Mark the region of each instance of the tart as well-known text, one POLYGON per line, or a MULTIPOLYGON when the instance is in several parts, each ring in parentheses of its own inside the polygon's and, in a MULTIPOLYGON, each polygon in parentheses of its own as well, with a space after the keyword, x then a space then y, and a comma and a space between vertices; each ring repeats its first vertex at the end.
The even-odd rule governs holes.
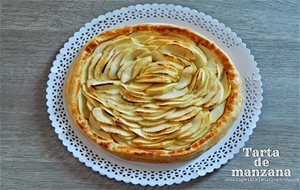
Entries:
POLYGON ((103 32, 91 39, 80 51, 70 68, 65 85, 65 96, 71 117, 86 137, 105 150, 119 157, 129 160, 156 163, 161 163, 187 160, 199 155, 217 143, 233 125, 241 110, 243 100, 242 85, 238 72, 229 57, 213 42, 186 28, 167 25, 142 24, 133 26, 125 26, 103 32))

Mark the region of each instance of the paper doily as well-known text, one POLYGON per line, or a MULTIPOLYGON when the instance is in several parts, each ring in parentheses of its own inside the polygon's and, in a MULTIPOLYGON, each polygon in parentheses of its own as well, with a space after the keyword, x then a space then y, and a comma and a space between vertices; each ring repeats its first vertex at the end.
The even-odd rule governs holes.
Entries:
POLYGON ((56 132, 63 143, 71 153, 87 166, 100 173, 114 179, 128 183, 153 186, 157 185, 161 186, 165 185, 178 184, 207 174, 218 168, 234 156, 248 139, 256 125, 260 112, 262 97, 262 93, 260 77, 256 62, 244 43, 228 28, 223 24, 203 13, 179 6, 160 4, 146 4, 127 7, 102 15, 88 23, 77 32, 69 40, 60 51, 53 63, 47 84, 46 94, 49 117, 56 132), (68 118, 68 114, 64 106, 63 95, 63 87, 68 69, 77 53, 86 42, 94 36, 101 32, 118 26, 138 24, 140 23, 163 23, 177 25, 186 27, 199 33, 218 44, 230 57, 241 75, 244 86, 244 108, 235 124, 225 137, 221 141, 204 153, 195 159, 183 162, 164 164, 150 164, 127 161, 103 151, 87 139, 71 122, 68 118))

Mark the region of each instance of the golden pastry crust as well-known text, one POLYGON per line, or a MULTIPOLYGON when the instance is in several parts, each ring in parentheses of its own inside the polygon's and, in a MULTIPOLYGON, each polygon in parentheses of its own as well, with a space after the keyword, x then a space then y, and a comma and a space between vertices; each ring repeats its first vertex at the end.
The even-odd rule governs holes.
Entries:
POLYGON ((202 153, 217 143, 228 131, 232 127, 240 112, 243 104, 242 85, 239 74, 231 61, 228 57, 216 44, 201 36, 185 28, 167 25, 159 25, 141 24, 143 25, 126 26, 104 32, 95 37, 86 44, 79 53, 73 63, 69 71, 65 84, 65 95, 69 111, 72 118, 86 136, 99 146, 115 155, 128 160, 155 163, 160 163, 180 161, 192 158, 202 153), (121 35, 127 35, 139 31, 154 31, 163 34, 167 34, 171 32, 183 35, 189 38, 199 46, 201 45, 207 48, 215 54, 220 60, 227 74, 230 85, 230 93, 226 100, 225 108, 223 113, 214 124, 207 133, 187 147, 173 150, 159 149, 149 149, 138 147, 125 146, 111 140, 106 140, 98 136, 92 131, 88 121, 84 115, 80 112, 78 102, 78 93, 81 93, 81 76, 84 63, 100 44, 121 35))

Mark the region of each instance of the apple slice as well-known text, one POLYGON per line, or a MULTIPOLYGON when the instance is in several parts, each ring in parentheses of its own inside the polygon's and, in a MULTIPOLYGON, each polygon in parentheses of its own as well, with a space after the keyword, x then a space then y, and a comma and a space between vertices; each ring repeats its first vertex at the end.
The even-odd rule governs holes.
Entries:
POLYGON ((167 58, 168 59, 161 61, 159 61, 153 62, 159 66, 163 66, 170 69, 179 71, 183 70, 186 65, 181 61, 180 60, 182 59, 178 58, 174 58, 176 57, 172 58, 175 60, 165 61, 169 59, 167 58))
POLYGON ((221 102, 223 100, 224 94, 224 90, 223 85, 219 82, 221 81, 217 80, 216 83, 219 89, 218 91, 211 100, 204 105, 204 107, 210 107, 221 102))
POLYGON ((173 78, 178 79, 179 79, 179 74, 178 70, 169 69, 169 68, 162 66, 159 66, 155 67, 149 67, 144 70, 142 74, 142 75, 149 74, 153 74, 168 75, 173 78))
MULTIPOLYGON (((91 61, 95 55, 93 56, 91 56, 86 59, 82 67, 81 78, 80 80, 81 84, 84 84, 88 78, 88 69, 91 63, 91 61)), ((100 55, 102 54, 97 54, 100 55)))
POLYGON ((186 147, 191 145, 193 143, 186 141, 185 141, 181 139, 176 139, 174 143, 174 145, 179 146, 181 146, 186 147))
POLYGON ((87 99, 87 100, 86 104, 89 111, 93 111, 91 110, 95 107, 98 107, 91 101, 95 101, 92 99, 87 99))
POLYGON ((105 42, 100 43, 96 48, 93 53, 94 54, 102 54, 103 52, 111 42, 112 41, 103 41, 105 42))
POLYGON ((179 90, 187 86, 188 86, 191 81, 195 71, 196 71, 196 68, 192 66, 189 66, 184 69, 182 74, 181 77, 177 83, 175 87, 175 89, 179 90))
POLYGON ((176 109, 176 111, 172 113, 173 114, 167 116, 166 119, 170 120, 174 120, 179 119, 185 115, 191 113, 194 109, 195 111, 196 107, 190 107, 186 108, 176 109))
POLYGON ((119 68, 120 63, 124 56, 129 53, 131 49, 136 49, 140 47, 140 45, 138 44, 123 44, 118 46, 119 47, 123 47, 119 50, 121 51, 116 50, 112 51, 114 52, 114 54, 105 66, 104 69, 103 74, 107 74, 109 78, 113 79, 117 79, 116 74, 119 68), (111 78, 112 76, 113 74, 113 78, 111 78))
POLYGON ((105 90, 110 87, 106 87, 109 85, 119 85, 121 84, 120 81, 114 80, 105 80, 105 81, 93 79, 90 79, 86 81, 88 82, 86 83, 88 88, 92 87, 96 87, 94 88, 101 90, 101 88, 105 88, 103 89, 105 90))
POLYGON ((89 60, 87 58, 87 61, 91 61, 89 65, 88 64, 87 75, 87 79, 93 79, 95 78, 94 73, 95 67, 99 60, 103 55, 102 53, 98 53, 97 55, 96 53, 94 57, 90 57, 93 59, 89 60))
POLYGON ((130 50, 124 50, 120 52, 115 55, 110 61, 108 65, 107 71, 108 69, 108 75, 110 79, 118 79, 117 73, 120 67, 121 60, 122 60, 125 55, 129 53, 130 50))
POLYGON ((123 118, 123 119, 128 121, 131 122, 135 123, 143 120, 143 118, 139 116, 134 115, 133 113, 129 115, 126 114, 115 110, 112 111, 119 117, 123 118))
POLYGON ((97 107, 93 109, 92 112, 92 113, 96 120, 102 123, 113 125, 114 124, 111 119, 110 116, 103 111, 102 108, 98 107, 97 107))
POLYGON ((107 103, 108 107, 112 108, 112 109, 117 111, 123 114, 130 115, 134 114, 133 113, 131 109, 130 111, 130 107, 120 104, 117 103, 110 100, 108 100, 107 103))
POLYGON ((144 138, 148 138, 147 137, 143 132, 141 128, 130 128, 131 131, 137 135, 144 138))
POLYGON ((139 116, 149 116, 147 117, 152 116, 157 116, 162 114, 166 112, 167 112, 167 110, 159 109, 152 109, 140 107, 138 109, 137 107, 134 111, 135 114, 139 116))
POLYGON ((176 138, 178 135, 178 131, 179 131, 178 127, 173 127, 175 128, 169 128, 165 130, 155 133, 150 133, 143 131, 143 132, 147 137, 146 139, 150 141, 152 141, 152 143, 155 143, 163 141, 169 139, 176 139, 176 138), (173 132, 168 132, 171 131, 173 132), (164 134, 165 133, 167 134, 164 134))
POLYGON ((168 137, 163 135, 164 136, 156 136, 144 138, 145 137, 137 137, 132 140, 132 142, 138 145, 143 144, 154 144, 165 141, 171 138, 168 137))
POLYGON ((124 39, 124 40, 120 42, 111 49, 110 51, 114 51, 116 54, 123 51, 127 49, 128 50, 138 49, 138 48, 142 47, 141 44, 137 43, 137 40, 133 39, 134 38, 130 38, 128 39, 124 39))
MULTIPOLYGON (((109 95, 116 95, 120 94, 120 87, 114 87, 116 88, 107 89, 104 91, 101 90, 101 92, 102 92, 109 95)), ((98 91, 97 89, 96 91, 98 91)))
MULTIPOLYGON (((88 79, 90 79, 95 78, 94 73, 95 67, 96 65, 102 57, 104 53, 104 50, 107 49, 108 45, 112 42, 108 41, 107 41, 102 43, 94 50, 94 51, 92 55, 93 56, 89 56, 92 58, 91 63, 89 66, 88 71, 88 79)), ((82 73, 84 73, 83 71, 82 73)))
POLYGON ((178 136, 180 136, 190 130, 191 130, 192 126, 192 123, 191 122, 187 123, 183 124, 183 125, 180 129, 178 136))
POLYGON ((226 101, 223 102, 214 108, 214 109, 210 111, 211 121, 213 123, 217 121, 223 114, 225 109, 226 101))
POLYGON ((220 59, 216 60, 217 68, 217 77, 220 81, 221 76, 223 75, 224 67, 220 60, 218 60, 220 59))
POLYGON ((125 67, 125 68, 121 75, 121 78, 120 78, 123 83, 125 83, 131 80, 132 79, 132 75, 133 69, 135 66, 135 64, 133 63, 125 65, 121 66, 124 67, 125 67))
POLYGON ((133 103, 147 103, 151 102, 152 98, 147 96, 137 95, 137 94, 132 92, 127 89, 122 88, 121 91, 121 95, 122 99, 126 101, 126 102, 133 103))
POLYGON ((169 55, 173 55, 179 57, 181 57, 188 60, 195 60, 195 56, 193 52, 187 47, 186 47, 181 44, 174 43, 172 44, 168 44, 160 47, 158 50, 164 54, 169 55))
POLYGON ((195 101, 195 100, 191 98, 189 99, 188 99, 184 101, 170 101, 159 103, 159 105, 164 106, 173 107, 180 108, 184 108, 188 107, 193 106, 193 105, 195 101))
POLYGON ((217 66, 216 61, 214 58, 210 58, 207 62, 207 67, 216 77, 218 72, 217 70, 217 66))
POLYGON ((186 95, 179 98, 172 99, 171 101, 161 102, 157 103, 158 105, 163 106, 181 107, 188 107, 193 104, 193 100, 194 96, 193 94, 186 94, 186 95))
POLYGON ((195 117, 202 109, 203 108, 196 107, 193 111, 189 113, 184 115, 185 116, 179 117, 181 118, 172 119, 172 121, 179 122, 185 122, 190 120, 194 118, 192 117, 195 117))
POLYGON ((120 67, 117 73, 118 78, 121 79, 121 76, 125 69, 131 64, 132 64, 132 62, 136 60, 137 56, 144 53, 149 52, 149 50, 145 48, 138 48, 136 49, 132 50, 134 51, 129 51, 123 58, 120 63, 120 67))
POLYGON ((166 122, 165 120, 150 121, 142 121, 144 120, 138 122, 140 126, 141 125, 143 127, 151 127, 156 126, 162 124, 166 122))
POLYGON ((152 86, 152 84, 150 83, 140 83, 131 81, 129 85, 127 85, 127 89, 130 89, 128 90, 139 92, 144 91, 152 86))
POLYGON ((93 99, 96 100, 99 104, 101 106, 97 106, 99 107, 103 106, 108 107, 106 100, 109 98, 107 97, 111 95, 102 92, 96 91, 92 91, 94 92, 90 92, 97 98, 93 99))
POLYGON ((122 114, 131 115, 133 114, 132 111, 125 109, 121 108, 123 107, 117 106, 112 107, 113 105, 109 103, 108 102, 109 107, 113 108, 112 113, 113 111, 114 115, 118 115, 118 113, 122 114))
POLYGON ((159 71, 166 72, 171 72, 167 75, 179 74, 178 73, 182 70, 178 68, 184 68, 180 65, 182 64, 177 64, 177 63, 165 60, 166 61, 157 61, 149 63, 149 64, 142 68, 141 73, 147 74, 148 73, 159 73, 159 71))
POLYGON ((159 37, 157 38, 158 37, 151 39, 145 41, 144 44, 149 45, 154 45, 158 47, 161 46, 172 43, 173 42, 175 41, 173 40, 172 40, 164 38, 159 37))
POLYGON ((194 46, 195 42, 193 40, 186 36, 175 32, 168 32, 167 36, 168 34, 168 38, 169 36, 173 38, 172 39, 179 41, 182 41, 187 44, 193 44, 194 46))
POLYGON ((172 99, 172 101, 185 102, 192 99, 194 96, 193 94, 186 94, 186 95, 181 97, 172 99))
POLYGON ((99 101, 95 95, 89 92, 86 84, 83 84, 81 85, 82 93, 87 99, 92 99, 96 102, 100 102, 99 101))
POLYGON ((164 136, 160 138, 162 139, 163 138, 172 138, 176 136, 177 136, 178 133, 181 127, 181 125, 179 125, 169 128, 166 129, 153 134, 154 133, 149 134, 149 136, 162 136, 162 135, 164 136))
POLYGON ((162 35, 158 32, 152 31, 137 31, 133 33, 132 33, 129 35, 127 36, 129 36, 137 40, 138 40, 139 43, 145 43, 145 41, 156 37, 156 36, 160 36, 162 35))
POLYGON ((204 96, 208 94, 212 89, 213 85, 214 86, 216 79, 216 78, 209 69, 205 69, 204 71, 205 75, 205 78, 201 80, 205 80, 201 83, 200 89, 199 87, 195 92, 195 97, 199 97, 199 98, 204 96))
POLYGON ((166 116, 171 114, 177 109, 174 108, 172 109, 171 109, 162 114, 155 116, 143 116, 144 119, 151 121, 157 121, 157 120, 165 118, 166 116))
POLYGON ((163 94, 171 90, 176 84, 175 83, 171 83, 169 84, 155 84, 150 87, 146 89, 145 93, 149 95, 154 95, 163 94))
POLYGON ((157 74, 144 74, 139 76, 138 75, 135 79, 135 82, 148 83, 171 83, 175 81, 172 77, 168 76, 165 76, 157 74))
POLYGON ((149 100, 147 101, 151 100, 151 97, 150 97, 145 93, 144 92, 131 90, 129 87, 128 89, 128 85, 122 84, 121 93, 122 95, 126 95, 131 96, 138 98, 142 100, 149 100))
POLYGON ((136 146, 135 144, 131 142, 131 140, 124 139, 119 135, 115 134, 111 134, 111 136, 115 142, 116 142, 121 145, 126 146, 132 147, 136 147, 136 146))
POLYGON ((175 141, 176 140, 167 140, 162 142, 151 144, 142 144, 144 143, 138 144, 139 147, 147 149, 162 149, 172 145, 175 141))
POLYGON ((110 134, 103 131, 97 121, 92 114, 90 114, 89 119, 89 124, 91 128, 90 128, 93 133, 95 133, 95 134, 103 139, 110 140, 112 140, 110 134))
POLYGON ((135 65, 132 72, 132 78, 134 78, 139 75, 143 68, 145 68, 148 64, 152 62, 152 57, 150 56, 146 56, 148 57, 139 58, 135 61, 135 65))
MULTIPOLYGON (((115 106, 116 107, 110 107, 112 108, 112 112, 114 116, 115 114, 116 118, 120 118, 119 117, 123 118, 123 115, 129 115, 134 114, 130 111, 125 109, 123 109, 119 107, 115 106)), ((109 106, 111 106, 110 104, 109 106)))
POLYGON ((133 137, 134 135, 135 134, 130 131, 125 130, 122 128, 116 126, 110 125, 101 124, 100 126, 102 130, 108 133, 112 133, 117 134, 128 137, 133 137))
POLYGON ((190 138, 182 139, 181 140, 188 143, 192 143, 206 135, 213 126, 214 125, 211 125, 210 117, 209 116, 209 112, 204 118, 206 117, 207 118, 203 120, 207 122, 204 122, 200 128, 200 130, 199 130, 190 136, 188 137, 190 138))
POLYGON ((204 119, 202 115, 202 112, 198 113, 191 123, 192 123, 192 125, 190 129, 180 134, 177 138, 178 139, 185 139, 187 138, 199 130, 201 126, 204 121, 202 120, 204 119))
POLYGON ((120 64, 121 67, 122 65, 128 63, 126 62, 131 62, 135 60, 137 60, 137 58, 138 56, 146 53, 150 51, 149 50, 145 48, 140 47, 140 48, 135 49, 126 54, 122 60, 120 64))
POLYGON ((125 83, 129 81, 137 75, 139 71, 138 72, 139 68, 137 67, 142 67, 148 64, 152 60, 151 57, 145 57, 147 58, 138 59, 132 62, 129 62, 129 61, 121 66, 120 71, 121 72, 120 76, 118 75, 123 83, 125 83), (138 68, 135 68, 136 67, 138 68))
POLYGON ((194 62, 196 66, 198 69, 203 67, 206 66, 207 62, 207 57, 203 51, 198 47, 195 45, 190 45, 190 48, 194 50, 193 53, 194 51, 195 58, 194 62))
POLYGON ((138 42, 133 38, 131 38, 127 36, 122 35, 117 37, 112 40, 111 41, 106 47, 107 48, 104 48, 103 52, 118 51, 122 50, 125 48, 122 46, 130 44, 135 44, 138 42))
POLYGON ((130 122, 120 117, 120 118, 115 119, 114 122, 118 125, 124 125, 132 131, 134 130, 132 129, 138 129, 142 127, 137 124, 133 122, 130 122))
POLYGON ((189 87, 191 92, 194 91, 198 91, 201 86, 202 89, 204 85, 205 87, 206 82, 209 82, 207 81, 209 78, 208 73, 202 68, 203 69, 199 69, 195 74, 196 75, 194 75, 189 87))
POLYGON ((224 101, 230 94, 231 90, 231 84, 229 80, 228 79, 228 74, 227 72, 223 72, 222 76, 221 77, 220 81, 224 89, 224 95, 223 100, 220 101, 224 101))
POLYGON ((209 92, 209 93, 204 96, 204 97, 200 98, 199 97, 195 103, 195 106, 202 106, 202 105, 207 103, 212 100, 215 95, 219 92, 220 88, 217 84, 214 84, 212 88, 209 92))
POLYGON ((111 52, 106 52, 102 55, 100 59, 96 65, 94 71, 94 78, 98 80, 100 79, 104 79, 103 74, 104 69, 109 60, 111 59, 114 54, 114 51, 109 51, 111 52))
POLYGON ((124 88, 121 89, 125 92, 122 93, 128 93, 130 95, 142 98, 142 97, 149 98, 146 93, 140 91, 136 91, 129 88, 129 85, 125 84, 120 85, 124 88))
POLYGON ((178 90, 174 89, 170 91, 167 93, 161 95, 155 96, 152 98, 159 100, 169 100, 181 97, 182 96, 183 96, 188 93, 188 88, 186 87, 180 90, 178 90))
POLYGON ((81 90, 79 90, 78 95, 78 103, 79 113, 80 113, 85 117, 83 118, 88 118, 89 116, 89 111, 86 104, 87 103, 87 99, 85 97, 81 92, 81 90))
POLYGON ((151 109, 160 109, 162 108, 158 105, 154 103, 149 103, 141 105, 142 108, 151 109))
POLYGON ((175 144, 176 142, 174 144, 163 149, 170 150, 176 150, 185 148, 189 147, 190 144, 189 143, 185 145, 177 145, 175 144))
POLYGON ((164 130, 168 128, 174 127, 181 126, 181 124, 177 124, 169 122, 168 122, 152 127, 150 127, 142 128, 143 131, 153 133, 158 132, 164 130))

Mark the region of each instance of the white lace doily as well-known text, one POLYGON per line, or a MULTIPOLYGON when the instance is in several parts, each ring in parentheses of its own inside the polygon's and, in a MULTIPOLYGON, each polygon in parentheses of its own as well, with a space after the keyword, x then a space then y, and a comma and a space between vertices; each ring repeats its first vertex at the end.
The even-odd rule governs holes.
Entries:
POLYGON ((260 112, 262 97, 262 93, 260 77, 256 62, 244 43, 228 28, 209 16, 191 9, 178 6, 162 4, 146 4, 127 7, 102 15, 88 23, 77 32, 69 40, 60 51, 53 63, 49 77, 46 97, 49 115, 50 120, 59 138, 71 153, 87 166, 100 173, 114 179, 128 183, 153 186, 157 185, 161 186, 165 185, 178 184, 207 174, 218 168, 234 156, 248 139, 256 125, 260 112), (228 54, 239 71, 244 83, 244 108, 239 118, 225 137, 217 144, 195 159, 184 162, 167 164, 150 164, 126 161, 103 151, 87 139, 79 132, 75 126, 71 124, 63 102, 63 86, 67 71, 77 53, 86 42, 95 35, 105 30, 123 25, 139 24, 140 23, 162 23, 173 24, 189 28, 201 34, 215 42, 228 54))

